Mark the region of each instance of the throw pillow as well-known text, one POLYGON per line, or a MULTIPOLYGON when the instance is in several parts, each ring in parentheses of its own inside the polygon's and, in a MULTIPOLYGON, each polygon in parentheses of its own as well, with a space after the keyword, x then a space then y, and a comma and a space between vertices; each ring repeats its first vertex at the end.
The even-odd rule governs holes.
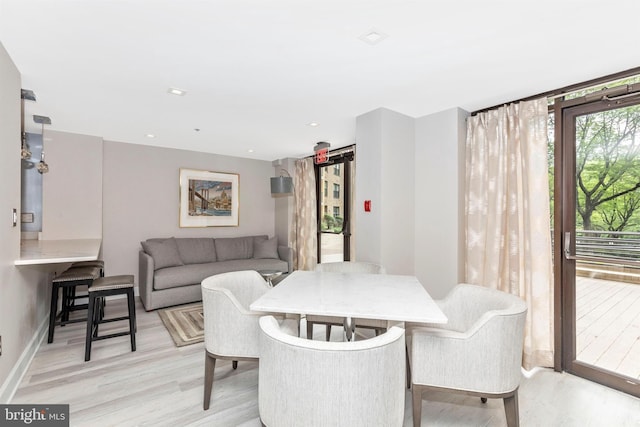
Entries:
POLYGON ((154 261, 154 266, 155 270, 163 268, 184 265, 179 254, 175 238, 172 237, 163 241, 151 241, 141 242, 144 251, 152 257, 154 261))
POLYGON ((277 238, 275 236, 269 239, 259 240, 258 239, 254 240, 254 259, 279 259, 277 249, 278 243, 277 238))

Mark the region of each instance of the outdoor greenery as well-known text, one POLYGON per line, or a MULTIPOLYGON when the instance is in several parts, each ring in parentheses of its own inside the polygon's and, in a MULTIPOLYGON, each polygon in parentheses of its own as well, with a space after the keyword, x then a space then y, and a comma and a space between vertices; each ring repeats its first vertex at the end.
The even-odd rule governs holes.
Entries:
POLYGON ((325 214, 322 220, 321 225, 321 231, 328 231, 336 233, 340 233, 342 230, 343 222, 343 218, 338 216, 334 217, 330 215, 325 214))
MULTIPOLYGON (((576 176, 577 180, 576 229, 615 231, 640 231, 640 149, 640 104, 581 116, 576 118, 576 176)), ((553 176, 554 172, 553 157, 553 144, 550 144, 548 153, 551 202, 551 212, 553 212, 553 176)), ((549 128, 550 141, 553 141, 553 115, 550 115, 549 128)))

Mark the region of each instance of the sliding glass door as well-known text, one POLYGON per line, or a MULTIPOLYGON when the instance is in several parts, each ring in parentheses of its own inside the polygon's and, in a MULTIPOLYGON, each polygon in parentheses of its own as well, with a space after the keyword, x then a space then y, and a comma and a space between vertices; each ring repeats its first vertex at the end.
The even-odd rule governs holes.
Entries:
POLYGON ((561 157, 558 170, 562 171, 562 176, 556 176, 561 182, 556 217, 556 248, 555 259, 559 266, 562 300, 562 365, 565 370, 640 397, 640 94, 626 91, 623 95, 593 96, 559 103, 556 107, 556 121, 560 120, 561 145, 556 152, 561 157))

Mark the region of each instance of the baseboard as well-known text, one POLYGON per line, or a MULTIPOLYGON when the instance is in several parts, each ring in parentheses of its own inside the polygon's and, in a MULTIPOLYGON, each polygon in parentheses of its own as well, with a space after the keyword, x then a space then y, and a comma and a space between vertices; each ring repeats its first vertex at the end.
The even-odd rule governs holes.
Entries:
POLYGON ((15 365, 10 372, 7 378, 0 388, 0 403, 7 404, 12 400, 14 395, 29 367, 36 353, 47 334, 49 316, 46 316, 41 323, 36 332, 28 344, 15 365))

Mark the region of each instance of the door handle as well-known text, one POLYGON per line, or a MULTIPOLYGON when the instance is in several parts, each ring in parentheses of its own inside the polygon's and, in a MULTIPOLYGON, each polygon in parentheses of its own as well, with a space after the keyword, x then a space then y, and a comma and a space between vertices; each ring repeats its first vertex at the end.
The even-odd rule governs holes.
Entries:
POLYGON ((564 240, 563 244, 564 248, 564 253, 565 259, 570 260, 574 260, 576 259, 575 255, 571 255, 571 232, 565 232, 564 235, 564 240))

